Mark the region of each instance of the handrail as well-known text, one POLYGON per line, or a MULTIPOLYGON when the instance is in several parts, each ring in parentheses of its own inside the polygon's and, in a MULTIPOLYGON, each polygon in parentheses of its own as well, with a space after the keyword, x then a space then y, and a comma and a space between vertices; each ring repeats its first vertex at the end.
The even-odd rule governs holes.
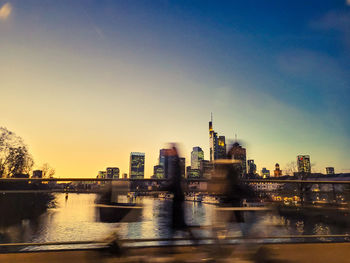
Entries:
MULTIPOLYGON (((223 238, 225 240, 236 240, 247 239, 251 240, 272 239, 297 239, 304 238, 308 239, 315 238, 350 238, 350 234, 334 234, 332 235, 295 235, 273 236, 250 236, 246 237, 242 236, 231 236, 223 238)), ((88 244, 105 245, 109 244, 104 240, 90 240, 88 241, 73 241, 51 242, 47 242, 25 243, 0 243, 0 247, 8 247, 31 246, 39 246, 62 245, 77 245, 88 244)), ((193 239, 187 237, 183 238, 159 238, 158 239, 152 238, 130 239, 123 239, 117 240, 123 243, 130 243, 153 242, 179 241, 194 241, 217 240, 217 237, 205 237, 191 238, 193 239)))

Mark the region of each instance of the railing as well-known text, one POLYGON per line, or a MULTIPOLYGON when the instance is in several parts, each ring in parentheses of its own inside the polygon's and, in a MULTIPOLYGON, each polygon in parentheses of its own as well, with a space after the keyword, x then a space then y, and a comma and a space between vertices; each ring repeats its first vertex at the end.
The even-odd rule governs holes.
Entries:
MULTIPOLYGON (((339 234, 337 235, 294 235, 272 236, 249 236, 245 237, 241 236, 229 236, 224 238, 212 237, 203 237, 189 238, 185 237, 173 238, 156 238, 126 239, 119 239, 118 242, 124 243, 135 243, 158 242, 167 242, 190 241, 192 242, 197 241, 218 241, 216 240, 224 241, 243 240, 241 239, 254 240, 291 239, 308 239, 331 238, 339 238, 347 240, 350 236, 349 234, 339 234)), ((94 245, 107 246, 109 243, 104 240, 90 240, 88 241, 74 241, 52 242, 47 242, 25 243, 0 243, 0 247, 8 248, 13 247, 23 247, 44 246, 48 246, 71 245, 94 245)))

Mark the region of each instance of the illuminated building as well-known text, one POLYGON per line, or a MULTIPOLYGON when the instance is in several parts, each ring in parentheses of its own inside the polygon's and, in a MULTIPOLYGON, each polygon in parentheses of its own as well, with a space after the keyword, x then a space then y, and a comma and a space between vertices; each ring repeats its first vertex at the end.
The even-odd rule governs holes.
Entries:
MULTIPOLYGON (((97 177, 97 179, 106 179, 107 175, 107 172, 105 171, 99 171, 97 177)), ((98 182, 98 184, 102 184, 102 185, 106 183, 103 181, 102 182, 98 182)))
POLYGON ((274 177, 278 177, 282 176, 282 170, 280 170, 280 167, 278 163, 275 164, 274 177))
POLYGON ((191 168, 194 169, 200 169, 200 163, 204 158, 204 154, 203 150, 200 147, 196 146, 198 147, 193 147, 193 151, 191 153, 191 168))
POLYGON ((242 147, 238 142, 234 143, 229 151, 229 155, 231 156, 233 160, 239 160, 240 162, 241 177, 246 175, 246 149, 242 147))
POLYGON ((225 159, 226 157, 226 149, 225 136, 219 136, 218 138, 218 135, 215 131, 214 133, 213 127, 212 118, 211 121, 209 123, 209 135, 210 155, 210 161, 216 160, 219 159, 225 159))
POLYGON ((265 178, 269 178, 270 176, 270 170, 268 170, 264 167, 263 169, 262 167, 261 173, 261 177, 265 178))
POLYGON ((144 177, 144 173, 145 157, 145 153, 133 152, 130 154, 130 160, 129 175, 131 179, 143 179, 144 177))
POLYGON ((226 149, 225 136, 219 136, 218 141, 218 159, 225 159, 226 157, 226 149))
POLYGON ((108 167, 107 169, 106 167, 106 171, 107 179, 119 179, 119 168, 115 167, 108 167))
POLYGON ((310 155, 298 155, 297 158, 298 173, 311 173, 311 172, 310 155))
POLYGON ((335 173, 334 167, 326 167, 326 174, 329 175, 334 175, 335 173))
POLYGON ((248 171, 248 175, 253 176, 257 173, 256 172, 257 168, 255 163, 253 162, 255 161, 251 159, 247 161, 248 171))
POLYGON ((42 178, 43 172, 42 170, 34 170, 33 173, 32 178, 42 178))
POLYGON ((105 171, 99 171, 97 177, 97 178, 102 179, 106 179, 107 177, 107 172, 105 171))
POLYGON ((159 160, 159 165, 163 167, 163 176, 158 178, 168 178, 171 172, 170 172, 172 165, 171 167, 171 162, 173 158, 171 155, 171 149, 160 149, 159 160))
POLYGON ((158 179, 163 179, 164 177, 164 167, 161 165, 156 165, 155 167, 154 165, 154 169, 153 178, 158 179))
POLYGON ((188 179, 196 179, 200 178, 201 174, 200 170, 198 169, 192 169, 191 166, 187 166, 186 170, 187 178, 188 179))
MULTIPOLYGON (((172 174, 172 170, 174 166, 174 164, 176 160, 176 156, 173 156, 173 154, 172 149, 160 149, 159 160, 159 165, 163 167, 163 176, 158 178, 170 178, 168 177, 172 174)), ((185 176, 185 158, 183 158, 179 157, 180 167, 181 173, 184 178, 185 176)))

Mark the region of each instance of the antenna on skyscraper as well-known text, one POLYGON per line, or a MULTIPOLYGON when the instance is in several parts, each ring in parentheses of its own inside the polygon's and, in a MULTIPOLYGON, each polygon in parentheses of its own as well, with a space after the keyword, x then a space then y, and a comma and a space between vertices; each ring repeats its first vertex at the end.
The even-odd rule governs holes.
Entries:
POLYGON ((237 142, 237 134, 235 132, 235 142, 237 142))
POLYGON ((211 114, 211 123, 213 120, 212 111, 211 114))

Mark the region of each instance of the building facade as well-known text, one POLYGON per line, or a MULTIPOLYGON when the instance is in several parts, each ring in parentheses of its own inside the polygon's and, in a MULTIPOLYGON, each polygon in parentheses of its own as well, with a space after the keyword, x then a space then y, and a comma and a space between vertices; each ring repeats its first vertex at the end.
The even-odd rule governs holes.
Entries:
POLYGON ((255 165, 254 160, 251 159, 247 161, 248 173, 249 176, 254 176, 256 174, 257 170, 256 163, 255 165))
POLYGON ((213 163, 207 160, 202 160, 200 164, 200 172, 201 178, 209 179, 213 176, 212 175, 214 168, 213 163))
POLYGON ((234 160, 239 160, 240 162, 240 172, 241 176, 245 176, 247 174, 246 163, 246 149, 241 146, 237 141, 236 143, 234 143, 229 151, 228 155, 234 160))
POLYGON ((334 175, 335 173, 334 167, 326 167, 326 174, 329 175, 334 175))
POLYGON ((161 165, 158 165, 154 166, 153 178, 158 179, 163 179, 164 177, 164 167, 161 165))
POLYGON ((280 167, 278 163, 275 164, 274 177, 281 177, 282 175, 282 170, 280 170, 280 167))
POLYGON ((261 171, 261 177, 265 178, 269 178, 270 176, 270 170, 267 170, 264 166, 261 171))
POLYGON ((194 169, 200 169, 200 162, 204 160, 204 154, 203 150, 199 147, 197 146, 198 147, 193 147, 193 149, 191 153, 191 168, 194 169))
POLYGON ((129 171, 129 175, 131 179, 143 179, 144 177, 144 173, 145 157, 145 153, 133 152, 130 155, 130 162, 129 171))
POLYGON ((297 157, 297 161, 298 173, 311 173, 311 169, 310 156, 308 155, 298 155, 297 157))
POLYGON ((209 137, 210 155, 210 159, 211 163, 213 160, 221 159, 225 159, 226 157, 226 147, 225 136, 219 136, 218 138, 218 134, 213 130, 213 126, 212 119, 209 123, 209 137))
POLYGON ((106 170, 107 179, 119 179, 119 174, 120 172, 118 167, 107 167, 106 170))

